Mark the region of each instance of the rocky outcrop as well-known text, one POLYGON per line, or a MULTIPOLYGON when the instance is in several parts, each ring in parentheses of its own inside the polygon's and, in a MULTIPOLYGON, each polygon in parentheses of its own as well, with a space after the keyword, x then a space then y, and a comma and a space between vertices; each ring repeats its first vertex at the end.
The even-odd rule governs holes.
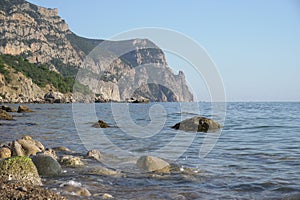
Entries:
POLYGON ((221 128, 222 127, 218 122, 214 121, 214 120, 199 116, 195 116, 197 117, 190 118, 182 121, 174 125, 172 128, 181 130, 185 131, 198 132, 206 132, 215 131, 221 128))
POLYGON ((28 78, 20 72, 17 72, 7 65, 6 68, 9 72, 9 76, 11 77, 9 82, 7 81, 5 76, 4 75, 0 73, 0 102, 9 103, 26 103, 43 102, 43 97, 45 93, 46 92, 34 83, 33 84, 32 79, 28 78))

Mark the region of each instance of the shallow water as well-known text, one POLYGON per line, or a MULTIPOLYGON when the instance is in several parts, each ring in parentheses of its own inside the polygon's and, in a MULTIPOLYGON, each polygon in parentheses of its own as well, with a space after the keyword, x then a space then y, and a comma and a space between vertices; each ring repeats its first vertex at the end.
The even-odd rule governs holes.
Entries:
MULTIPOLYGON (((24 135, 30 135, 41 142, 47 147, 65 146, 77 152, 84 153, 89 149, 98 149, 104 154, 106 166, 124 172, 119 176, 104 176, 88 174, 83 170, 76 171, 69 169, 56 179, 48 180, 47 184, 54 188, 64 182, 72 180, 80 183, 90 190, 92 194, 108 193, 119 199, 280 199, 300 193, 300 103, 228 103, 224 128, 213 149, 203 158, 199 158, 199 150, 202 146, 206 135, 201 133, 197 134, 174 130, 169 127, 183 119, 200 114, 204 116, 218 118, 218 114, 213 114, 210 103, 199 103, 199 110, 196 109, 198 105, 186 103, 134 104, 112 104, 105 104, 42 104, 33 104, 27 105, 36 112, 32 113, 14 113, 15 121, 2 121, 0 142, 13 140, 24 135), (168 175, 158 175, 154 176, 139 172, 135 166, 136 159, 141 155, 156 155, 185 168, 192 168, 193 173, 175 173, 168 175), (113 127, 106 129, 97 129, 90 127, 97 119, 102 119, 113 127)), ((91 162, 88 167, 94 167, 100 164, 96 162, 91 162)))

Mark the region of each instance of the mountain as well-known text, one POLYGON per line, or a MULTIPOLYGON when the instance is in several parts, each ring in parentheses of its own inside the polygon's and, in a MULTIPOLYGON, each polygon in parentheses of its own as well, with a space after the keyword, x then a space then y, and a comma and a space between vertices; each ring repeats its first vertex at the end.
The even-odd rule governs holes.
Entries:
MULTIPOLYGON (((73 90, 72 84, 78 83, 81 87, 88 86, 90 91, 101 101, 123 101, 132 98, 146 98, 152 101, 193 101, 193 96, 187 87, 184 74, 181 72, 177 75, 169 68, 163 51, 152 42, 146 39, 135 39, 123 41, 110 41, 89 39, 78 36, 71 31, 66 23, 62 18, 58 16, 58 10, 41 7, 27 2, 24 0, 0 0, 0 54, 13 55, 8 60, 14 59, 18 62, 21 57, 29 67, 47 69, 57 74, 55 75, 51 73, 52 80, 47 80, 47 75, 43 78, 47 81, 41 81, 23 67, 16 67, 11 63, 6 63, 7 59, 2 59, 4 70, 12 71, 11 67, 15 73, 20 73, 29 78, 41 89, 40 94, 45 94, 47 89, 55 90, 63 93, 70 92, 78 92, 73 90), (46 82, 47 84, 39 84, 39 82, 46 82), (61 80, 59 85, 56 80, 61 80)), ((6 90, 0 89, 2 96, 12 101, 16 98, 9 97, 12 92, 6 92, 10 86, 6 85, 6 90)), ((25 96, 29 92, 23 91, 17 91, 20 93, 15 96, 25 96)), ((44 71, 40 71, 34 74, 48 74, 44 71)), ((5 74, 2 74, 2 80, 6 79, 5 74)))

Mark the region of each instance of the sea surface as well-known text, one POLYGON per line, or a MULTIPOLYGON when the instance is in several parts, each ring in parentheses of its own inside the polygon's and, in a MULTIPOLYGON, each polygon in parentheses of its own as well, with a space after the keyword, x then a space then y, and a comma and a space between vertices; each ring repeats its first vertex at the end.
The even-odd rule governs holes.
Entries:
MULTIPOLYGON (((211 103, 160 103, 138 104, 107 103, 93 104, 27 104, 35 113, 13 113, 16 121, 2 121, 0 142, 15 140, 25 135, 30 135, 35 139, 40 141, 47 147, 65 146, 80 154, 84 154, 91 149, 98 149, 103 154, 104 158, 102 162, 94 162, 92 167, 99 165, 119 171, 123 175, 107 176, 86 173, 83 169, 66 169, 61 176, 50 179, 45 179, 45 185, 55 190, 65 182, 73 182, 87 188, 93 194, 99 194, 108 193, 117 199, 287 199, 291 198, 300 199, 300 103, 263 102, 255 103, 242 102, 244 103, 227 103, 225 109, 214 112, 211 103), (210 117, 222 123, 224 127, 220 133, 194 133, 174 130, 170 127, 182 120, 197 115, 210 117), (135 165, 137 158, 143 155, 154 155, 162 158, 180 167, 180 171, 169 174, 149 174, 139 171, 135 165), (92 124, 100 119, 108 123, 112 127, 105 129, 92 128, 92 124), (222 115, 225 111, 226 117, 224 123, 222 115), (208 145, 206 139, 213 136, 208 145), (201 149, 206 152, 200 153, 201 149)), ((99 197, 92 197, 89 199, 99 199, 99 197)))

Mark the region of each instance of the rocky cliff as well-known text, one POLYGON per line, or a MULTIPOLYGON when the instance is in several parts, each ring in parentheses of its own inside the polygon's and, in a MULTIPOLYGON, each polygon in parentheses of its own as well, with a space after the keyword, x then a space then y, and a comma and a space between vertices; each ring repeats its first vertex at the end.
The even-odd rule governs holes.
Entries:
MULTIPOLYGON (((124 41, 110 41, 96 40, 79 37, 70 31, 68 26, 63 19, 58 16, 58 10, 45 8, 34 5, 23 0, 0 0, 0 54, 20 55, 25 59, 32 63, 36 63, 37 68, 41 64, 48 66, 49 70, 54 71, 60 74, 64 77, 70 77, 74 79, 77 74, 77 81, 85 85, 89 86, 91 91, 98 97, 104 100, 120 101, 132 98, 144 97, 152 101, 193 101, 193 96, 187 87, 183 71, 176 76, 168 66, 163 51, 150 41, 146 39, 136 39, 124 41)), ((45 93, 44 89, 40 89, 45 93)))

